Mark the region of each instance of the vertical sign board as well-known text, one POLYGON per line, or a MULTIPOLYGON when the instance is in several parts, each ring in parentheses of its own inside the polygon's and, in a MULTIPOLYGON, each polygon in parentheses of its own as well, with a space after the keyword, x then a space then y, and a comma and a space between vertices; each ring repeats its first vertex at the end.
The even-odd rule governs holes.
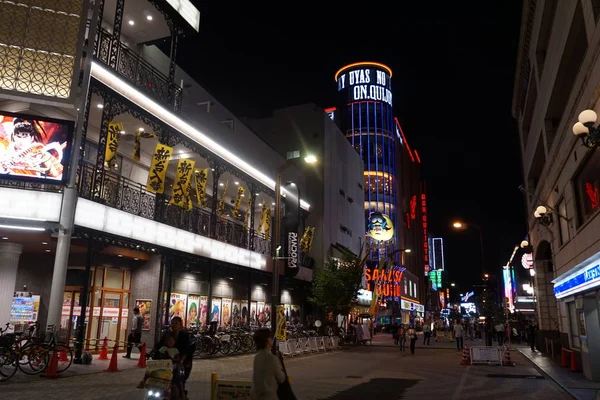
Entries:
POLYGON ((284 246, 284 257, 286 257, 286 268, 285 270, 286 276, 293 277, 297 275, 299 271, 299 236, 300 214, 300 196, 297 184, 289 183, 284 186, 287 193, 285 200, 285 211, 283 224, 284 228, 284 236, 283 240, 284 246))

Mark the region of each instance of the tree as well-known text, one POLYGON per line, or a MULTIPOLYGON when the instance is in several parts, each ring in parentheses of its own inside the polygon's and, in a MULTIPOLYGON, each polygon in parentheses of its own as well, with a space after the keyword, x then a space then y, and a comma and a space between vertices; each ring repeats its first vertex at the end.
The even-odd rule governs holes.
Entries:
POLYGON ((307 299, 327 315, 348 315, 361 287, 365 259, 354 256, 346 256, 341 262, 333 259, 328 260, 323 268, 316 269, 310 296, 307 299))

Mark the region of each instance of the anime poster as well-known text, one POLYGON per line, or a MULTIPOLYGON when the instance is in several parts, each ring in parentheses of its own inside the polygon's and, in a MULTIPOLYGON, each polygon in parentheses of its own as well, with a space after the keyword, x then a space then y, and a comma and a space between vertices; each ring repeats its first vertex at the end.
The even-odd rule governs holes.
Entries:
POLYGON ((246 325, 249 323, 250 311, 248 305, 248 301, 241 301, 241 325, 246 325))
POLYGON ((200 314, 200 296, 193 295, 189 295, 187 299, 187 314, 186 318, 187 322, 187 328, 195 328, 200 326, 199 320, 200 314))
POLYGON ((68 167, 70 146, 73 130, 73 122, 18 114, 0 112, 0 179, 16 177, 59 182, 65 178, 68 167))
POLYGON ((300 312, 300 307, 297 305, 291 305, 290 318, 290 324, 295 325, 300 324, 301 322, 300 317, 301 319, 300 312))
POLYGON ((228 298, 223 298, 222 301, 222 311, 221 315, 222 315, 220 326, 229 326, 231 325, 231 321, 232 313, 231 315, 232 307, 232 299, 228 298))
POLYGON ((222 299, 220 298, 213 297, 212 300, 212 308, 210 321, 219 323, 221 319, 221 315, 222 299))
POLYGON ((266 324, 270 323, 271 321, 271 304, 269 303, 265 303, 264 315, 265 323, 266 324))
POLYGON ((207 296, 200 296, 200 317, 199 326, 205 326, 207 322, 208 306, 208 300, 207 296))
POLYGON ((258 323, 257 306, 257 302, 251 302, 250 309, 250 321, 251 325, 257 325, 258 323))
POLYGON ((143 318, 143 325, 142 330, 146 331, 150 331, 150 324, 152 308, 152 300, 144 299, 135 299, 135 307, 138 307, 143 318))
POLYGON ((182 320, 185 327, 186 321, 185 317, 187 302, 187 295, 183 294, 175 293, 171 293, 171 299, 169 309, 169 322, 174 317, 180 317, 182 320))
POLYGON ((257 302, 257 316, 258 324, 260 327, 264 326, 265 322, 265 318, 264 313, 265 303, 263 302, 257 302))
POLYGON ((241 322, 241 301, 238 299, 234 299, 233 303, 232 304, 232 325, 238 327, 236 326, 240 326, 241 322))

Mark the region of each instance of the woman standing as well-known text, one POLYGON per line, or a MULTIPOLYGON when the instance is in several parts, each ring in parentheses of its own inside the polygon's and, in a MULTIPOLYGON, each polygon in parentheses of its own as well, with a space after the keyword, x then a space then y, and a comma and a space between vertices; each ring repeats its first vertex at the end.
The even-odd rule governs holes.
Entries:
POLYGON ((278 400, 277 392, 278 385, 285 381, 285 375, 280 361, 277 356, 273 355, 269 350, 273 344, 273 340, 269 329, 258 329, 254 335, 254 340, 256 345, 257 351, 254 361, 253 368, 252 389, 251 400, 278 400))
POLYGON ((410 341, 410 349, 411 355, 415 355, 415 346, 417 338, 416 332, 412 323, 407 331, 407 335, 410 341))

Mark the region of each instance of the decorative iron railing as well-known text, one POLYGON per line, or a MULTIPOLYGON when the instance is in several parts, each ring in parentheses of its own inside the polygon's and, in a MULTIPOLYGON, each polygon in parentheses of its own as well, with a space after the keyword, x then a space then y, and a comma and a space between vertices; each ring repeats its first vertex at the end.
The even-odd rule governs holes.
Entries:
POLYGON ((182 101, 182 89, 174 83, 169 82, 168 78, 142 57, 119 41, 113 41, 112 34, 102 29, 98 34, 96 54, 97 59, 110 66, 110 60, 111 50, 116 53, 116 64, 114 68, 118 73, 132 83, 139 89, 149 96, 165 105, 176 112, 180 112, 182 101), (111 49, 116 42, 117 49, 111 49))
POLYGON ((270 241, 265 239, 263 234, 254 233, 251 240, 250 230, 245 229, 242 224, 214 215, 209 211, 195 205, 190 211, 174 205, 168 205, 168 199, 161 197, 157 198, 155 194, 147 191, 146 186, 105 170, 96 172, 94 166, 87 164, 82 164, 77 177, 79 196, 136 215, 161 222, 168 225, 239 247, 249 249, 264 254, 270 254, 271 249, 270 241), (211 219, 216 218, 215 231, 211 232, 211 219), (161 206, 157 210, 163 215, 156 215, 157 209, 157 200, 161 206), (99 187, 99 191, 95 192, 93 187, 99 187), (96 183, 101 180, 100 185, 96 183))

